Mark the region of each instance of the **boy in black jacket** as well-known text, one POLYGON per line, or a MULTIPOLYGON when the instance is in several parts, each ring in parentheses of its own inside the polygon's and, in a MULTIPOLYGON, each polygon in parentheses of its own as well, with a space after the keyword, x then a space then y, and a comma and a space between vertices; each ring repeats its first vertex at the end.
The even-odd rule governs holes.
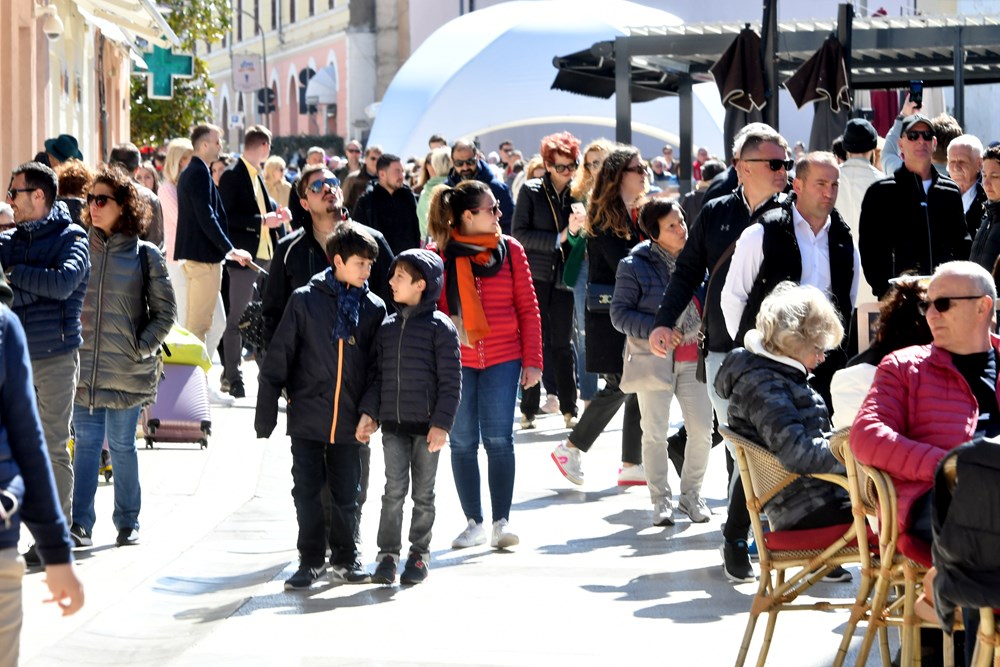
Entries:
POLYGON ((342 583, 367 583, 370 577, 360 564, 354 538, 360 474, 360 445, 354 434, 377 415, 378 396, 375 336, 386 314, 384 302, 368 290, 367 282, 378 248, 374 238, 352 223, 339 226, 330 236, 325 247, 333 265, 292 293, 260 372, 255 428, 258 437, 268 438, 277 423, 278 398, 283 388, 288 391, 287 431, 292 443, 293 496, 298 524, 299 569, 285 583, 286 590, 307 589, 325 573, 324 515, 319 493, 326 480, 333 502, 328 541, 331 549, 332 580, 342 583))
MULTIPOLYGON (((432 527, 435 517, 434 486, 439 454, 454 423, 461 394, 461 370, 459 338, 451 319, 435 308, 442 291, 444 264, 438 255, 426 250, 412 249, 398 255, 390 269, 390 286, 397 311, 385 320, 377 335, 376 344, 381 387, 379 416, 383 433, 386 484, 377 539, 379 548, 378 564, 372 579, 374 583, 389 584, 394 583, 401 549, 403 507, 411 476, 413 507, 409 533, 410 550, 401 578, 402 584, 418 584, 426 578, 432 527)), ((367 441, 375 425, 366 421, 358 427, 358 440, 367 441)))

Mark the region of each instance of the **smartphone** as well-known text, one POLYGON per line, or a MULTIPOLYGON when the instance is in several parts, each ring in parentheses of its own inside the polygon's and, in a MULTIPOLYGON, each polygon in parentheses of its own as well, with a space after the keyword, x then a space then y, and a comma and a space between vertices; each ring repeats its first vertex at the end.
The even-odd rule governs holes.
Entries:
POLYGON ((574 202, 571 206, 572 212, 577 214, 584 215, 586 214, 586 210, 584 204, 580 202, 574 202))
POLYGON ((922 98, 924 85, 922 80, 912 80, 909 84, 909 97, 911 102, 918 108, 922 106, 922 98))

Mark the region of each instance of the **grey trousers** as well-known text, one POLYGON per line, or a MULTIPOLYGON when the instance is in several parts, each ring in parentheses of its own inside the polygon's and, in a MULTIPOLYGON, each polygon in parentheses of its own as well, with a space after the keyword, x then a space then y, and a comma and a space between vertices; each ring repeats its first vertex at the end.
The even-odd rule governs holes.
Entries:
POLYGON ((429 453, 427 437, 421 436, 408 436, 391 433, 383 433, 382 444, 384 455, 386 480, 377 539, 379 551, 378 560, 388 554, 399 558, 402 548, 403 506, 412 481, 412 495, 413 505, 409 531, 410 551, 418 552, 426 561, 429 557, 432 529, 435 518, 435 482, 440 452, 429 453))
POLYGON ((68 523, 72 521, 72 505, 74 474, 68 447, 73 407, 80 369, 78 350, 52 357, 32 360, 32 371, 37 404, 54 476, 59 502, 68 523))
MULTIPOLYGON (((258 273, 251 269, 240 267, 226 267, 229 277, 229 311, 222 340, 225 352, 223 377, 231 382, 242 381, 242 375, 239 367, 242 360, 242 338, 239 328, 239 322, 247 305, 253 297, 253 291, 254 285, 258 279, 258 273)), ((257 263, 267 270, 269 266, 269 262, 257 259, 257 263)))

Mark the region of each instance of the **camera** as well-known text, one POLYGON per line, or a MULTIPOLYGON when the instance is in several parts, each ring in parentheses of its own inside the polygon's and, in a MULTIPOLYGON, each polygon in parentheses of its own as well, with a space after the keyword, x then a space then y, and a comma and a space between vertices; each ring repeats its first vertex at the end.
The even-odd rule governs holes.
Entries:
POLYGON ((64 31, 64 25, 58 14, 55 5, 48 5, 43 7, 37 7, 35 12, 36 18, 44 15, 45 17, 41 27, 42 31, 50 41, 55 41, 61 38, 64 31))

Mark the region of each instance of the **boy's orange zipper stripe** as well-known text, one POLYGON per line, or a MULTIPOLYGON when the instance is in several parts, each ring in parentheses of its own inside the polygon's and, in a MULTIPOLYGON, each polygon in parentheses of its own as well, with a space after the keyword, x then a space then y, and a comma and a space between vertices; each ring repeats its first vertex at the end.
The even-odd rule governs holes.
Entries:
POLYGON ((338 420, 339 404, 339 399, 341 391, 342 379, 343 353, 343 339, 338 339, 338 354, 337 377, 335 392, 335 399, 332 425, 330 435, 330 443, 335 443, 335 432, 338 420))

